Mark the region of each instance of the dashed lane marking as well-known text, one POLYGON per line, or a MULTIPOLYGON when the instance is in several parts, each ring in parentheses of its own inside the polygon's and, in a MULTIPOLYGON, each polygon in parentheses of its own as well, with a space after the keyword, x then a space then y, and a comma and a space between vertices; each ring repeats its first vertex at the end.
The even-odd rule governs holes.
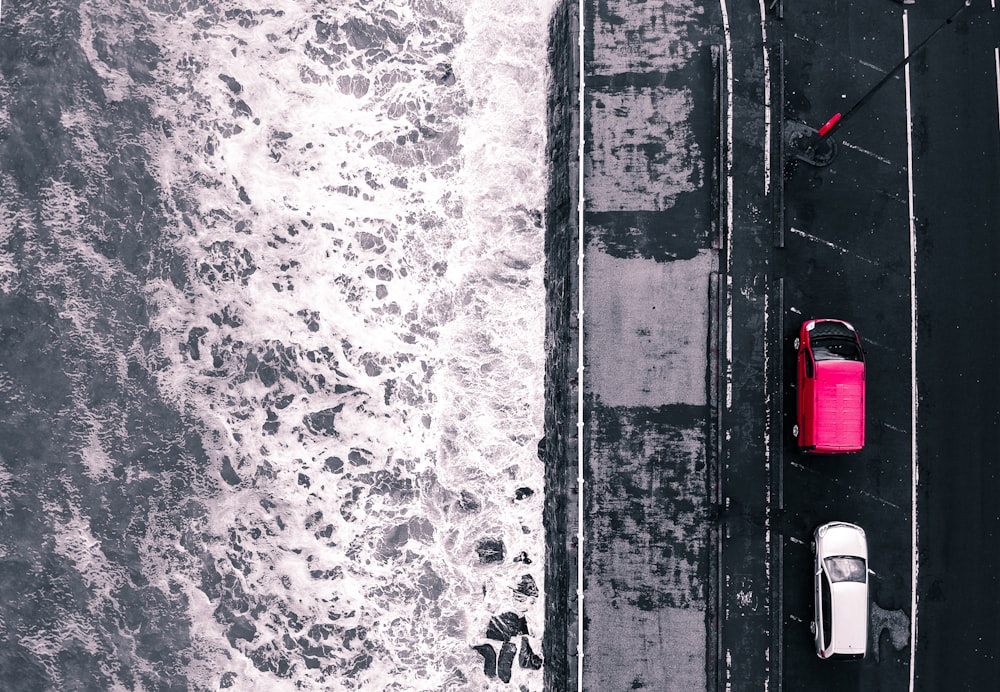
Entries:
POLYGON ((789 231, 802 237, 817 243, 822 244, 830 248, 835 250, 841 254, 853 256, 875 266, 877 263, 870 259, 849 250, 841 246, 796 228, 790 226, 789 231))
POLYGON ((842 139, 841 143, 845 146, 852 149, 869 156, 887 165, 895 165, 887 158, 868 150, 842 139))

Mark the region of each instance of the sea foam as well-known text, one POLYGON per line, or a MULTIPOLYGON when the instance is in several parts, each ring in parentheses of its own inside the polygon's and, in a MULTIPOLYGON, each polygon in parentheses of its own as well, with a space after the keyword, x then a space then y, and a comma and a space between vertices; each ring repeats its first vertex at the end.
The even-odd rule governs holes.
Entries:
MULTIPOLYGON (((105 74, 113 94, 139 91, 152 102, 164 136, 148 143, 172 227, 162 241, 185 260, 180 270, 146 285, 162 347, 156 378, 163 397, 200 424, 212 475, 198 489, 206 512, 194 513, 175 554, 154 543, 146 552, 149 572, 168 575, 186 595, 193 624, 191 676, 207 688, 261 689, 504 689, 505 684, 484 674, 480 653, 491 617, 509 611, 525 618, 529 646, 541 650, 543 597, 522 583, 543 584, 542 471, 535 447, 542 434, 544 125, 546 22, 552 2, 274 2, 254 11, 234 2, 163 2, 146 2, 144 33, 157 52, 156 69, 141 79, 105 74)), ((94 3, 84 16, 85 35, 99 36, 115 8, 94 3)), ((541 672, 515 665, 511 682, 541 690, 541 672)))

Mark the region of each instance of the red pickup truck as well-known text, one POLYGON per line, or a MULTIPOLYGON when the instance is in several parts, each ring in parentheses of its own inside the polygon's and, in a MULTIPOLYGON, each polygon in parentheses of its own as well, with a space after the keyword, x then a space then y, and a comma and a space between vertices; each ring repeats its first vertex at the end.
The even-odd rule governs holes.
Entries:
POLYGON ((863 449, 865 434, 865 368, 864 353, 856 329, 848 322, 832 319, 815 319, 804 322, 794 342, 797 365, 797 410, 793 433, 800 451, 827 454, 851 453, 863 449))

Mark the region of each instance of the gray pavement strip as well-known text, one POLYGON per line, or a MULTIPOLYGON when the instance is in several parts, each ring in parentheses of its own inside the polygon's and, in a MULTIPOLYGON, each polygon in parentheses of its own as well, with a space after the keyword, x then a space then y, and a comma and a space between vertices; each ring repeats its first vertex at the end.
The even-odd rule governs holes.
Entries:
POLYGON ((706 404, 706 388, 708 324, 708 277, 718 264, 716 252, 704 250, 692 259, 661 263, 653 260, 622 259, 608 255, 598 249, 590 249, 586 255, 584 295, 585 315, 585 347, 591 356, 587 363, 587 389, 608 406, 656 406, 673 403, 699 405, 706 404))

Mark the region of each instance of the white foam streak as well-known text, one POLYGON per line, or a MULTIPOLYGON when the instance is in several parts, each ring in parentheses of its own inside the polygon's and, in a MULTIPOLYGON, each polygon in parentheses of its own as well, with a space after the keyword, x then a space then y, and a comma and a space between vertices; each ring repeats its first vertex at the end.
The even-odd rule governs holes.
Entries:
MULTIPOLYGON (((237 677, 240 689, 269 689, 263 681, 281 680, 302 689, 459 689, 471 683, 490 690, 472 646, 483 642, 489 616, 509 610, 526 615, 534 650, 541 651, 542 598, 513 599, 513 588, 526 573, 542 585, 541 470, 535 451, 541 430, 544 306, 541 213, 544 190, 545 35, 549 4, 527 2, 501 7, 482 1, 450 9, 430 3, 277 4, 257 14, 224 2, 216 9, 154 16, 162 66, 150 94, 170 133, 157 149, 156 176, 168 194, 176 229, 169 241, 188 257, 187 281, 148 284, 166 362, 157 374, 162 395, 202 421, 217 491, 198 534, 222 582, 209 598, 194 579, 186 583, 200 653, 191 670, 207 686, 222 670, 237 677), (253 622, 254 633, 229 648, 219 608, 253 622), (484 538, 503 538, 508 556, 501 564, 480 565, 475 546, 484 538), (515 502, 515 490, 523 486, 536 494, 515 502), (314 652, 294 643, 307 635, 314 652), (522 550, 534 563, 512 561, 522 550)), ((515 682, 540 688, 541 672, 515 669, 515 682)))

